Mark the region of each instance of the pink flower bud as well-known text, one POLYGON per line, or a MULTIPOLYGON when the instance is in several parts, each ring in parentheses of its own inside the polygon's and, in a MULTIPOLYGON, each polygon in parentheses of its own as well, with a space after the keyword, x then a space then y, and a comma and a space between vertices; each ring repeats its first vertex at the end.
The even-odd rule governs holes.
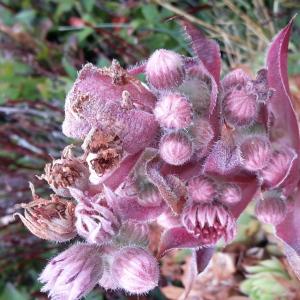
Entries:
POLYGON ((121 224, 110 208, 105 205, 101 203, 89 202, 85 203, 81 202, 76 205, 75 214, 77 219, 76 222, 76 226, 78 234, 84 238, 85 238, 88 243, 92 243, 101 244, 109 242, 116 235, 117 235, 121 224))
POLYGON ((241 69, 235 69, 226 75, 222 81, 222 86, 224 93, 226 93, 239 84, 244 85, 249 81, 251 80, 251 78, 246 72, 241 69))
POLYGON ((158 263, 154 257, 144 249, 137 247, 125 247, 120 250, 114 254, 112 266, 112 275, 121 287, 129 293, 138 294, 146 293, 153 289, 158 285, 159 275, 159 270, 158 263))
POLYGON ((257 217, 261 222, 269 224, 276 225, 280 224, 285 218, 287 214, 287 207, 285 201, 282 199, 277 195, 268 195, 263 199, 259 199, 256 204, 255 211, 255 213, 257 217))
POLYGON ((193 234, 202 240, 203 243, 208 246, 213 245, 222 237, 228 242, 233 239, 236 232, 236 222, 234 218, 228 209, 223 204, 216 202, 211 203, 197 203, 186 206, 186 207, 182 214, 182 222, 185 227, 187 231, 193 234))
POLYGON ((240 146, 240 150, 242 158, 242 163, 245 168, 250 171, 257 171, 263 169, 268 163, 271 156, 271 146, 269 142, 266 137, 260 136, 256 136, 247 138, 242 142, 240 146))
POLYGON ((159 49, 154 52, 150 57, 147 63, 146 68, 146 73, 147 79, 151 86, 157 89, 161 90, 170 89, 179 85, 183 82, 185 74, 184 67, 184 63, 182 57, 178 54, 172 51, 163 49, 159 49))
POLYGON ((103 266, 101 250, 97 247, 91 245, 81 244, 77 244, 72 246, 52 259, 41 274, 39 278, 40 281, 45 284, 41 291, 48 292, 51 299, 61 299, 78 300, 87 295, 94 287, 102 276, 103 270, 103 266))
POLYGON ((68 201, 55 195, 51 195, 51 200, 44 199, 35 194, 35 190, 32 184, 30 185, 34 200, 21 206, 25 209, 24 216, 20 214, 16 214, 27 228, 35 235, 42 239, 58 242, 65 242, 73 238, 77 235, 75 225, 75 213, 74 215, 75 205, 72 201, 68 201))
POLYGON ((256 99, 256 97, 247 93, 245 86, 237 85, 231 91, 223 100, 225 118, 228 123, 234 126, 242 126, 251 125, 255 120, 257 116, 258 105, 256 99))
POLYGON ((200 118, 195 121, 193 126, 191 129, 191 134, 192 134, 194 138, 195 150, 196 155, 200 158, 205 155, 208 149, 209 144, 212 140, 214 137, 214 131, 212 127, 208 121, 204 119, 200 118))
POLYGON ((193 151, 193 145, 191 140, 188 135, 182 132, 173 132, 163 136, 160 142, 160 146, 159 151, 161 156, 163 160, 172 165, 181 165, 187 162, 192 157, 193 151))
POLYGON ((289 173, 293 161, 296 157, 296 155, 293 150, 283 149, 285 150, 276 151, 272 154, 270 159, 267 165, 264 169, 261 170, 261 175, 264 182, 267 186, 271 187, 275 187, 279 185, 289 173))
POLYGON ((203 176, 199 176, 192 178, 188 183, 188 192, 190 199, 194 202, 212 202, 216 196, 217 192, 216 186, 215 182, 211 179, 207 177, 203 176))
POLYGON ((87 167, 81 159, 74 157, 71 151, 72 146, 67 146, 64 150, 61 159, 53 160, 52 162, 45 165, 45 173, 38 178, 45 179, 56 194, 63 197, 69 197, 70 195, 68 188, 73 187, 81 189, 85 189, 89 183, 89 172, 87 167))
POLYGON ((184 96, 179 93, 167 93, 161 97, 160 101, 158 101, 154 110, 154 114, 156 118, 162 127, 174 129, 181 129, 185 128, 189 126, 192 120, 192 109, 191 105, 185 96, 184 96))
POLYGON ((227 184, 225 184, 222 188, 219 199, 222 203, 227 204, 233 204, 237 203, 242 200, 242 195, 240 187, 238 185, 231 183, 227 184))

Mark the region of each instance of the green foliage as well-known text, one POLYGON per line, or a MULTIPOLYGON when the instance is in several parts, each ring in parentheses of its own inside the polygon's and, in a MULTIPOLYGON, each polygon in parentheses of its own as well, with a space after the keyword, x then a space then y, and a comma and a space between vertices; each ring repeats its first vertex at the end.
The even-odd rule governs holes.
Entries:
POLYGON ((241 291, 249 296, 253 300, 275 300, 273 299, 283 300, 287 299, 289 292, 286 286, 282 285, 279 279, 283 279, 288 280, 289 276, 287 272, 279 260, 275 258, 270 259, 262 261, 258 264, 259 265, 246 267, 246 270, 249 274, 246 280, 244 280, 240 286, 241 291))

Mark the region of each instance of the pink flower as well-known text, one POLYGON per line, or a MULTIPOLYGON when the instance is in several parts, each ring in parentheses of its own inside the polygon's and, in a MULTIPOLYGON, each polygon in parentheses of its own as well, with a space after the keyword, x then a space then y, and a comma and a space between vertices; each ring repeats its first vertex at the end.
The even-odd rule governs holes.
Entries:
POLYGON ((236 232, 236 223, 234 218, 228 209, 223 204, 216 202, 211 203, 194 203, 187 206, 183 212, 182 217, 182 222, 186 229, 195 236, 199 238, 203 244, 208 246, 216 244, 216 243, 220 238, 224 238, 227 243, 232 240, 236 232))
POLYGON ((42 289, 43 292, 49 292, 50 299, 59 299, 78 300, 87 295, 94 287, 103 274, 103 264, 101 256, 101 249, 92 245, 80 244, 75 244, 51 260, 41 274, 39 278, 40 281, 45 284, 42 289))

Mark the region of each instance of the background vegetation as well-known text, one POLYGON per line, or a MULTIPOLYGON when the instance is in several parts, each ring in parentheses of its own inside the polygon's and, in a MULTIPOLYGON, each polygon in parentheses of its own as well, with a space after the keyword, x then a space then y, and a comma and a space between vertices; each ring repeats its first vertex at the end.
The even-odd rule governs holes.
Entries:
MULTIPOLYGON (((155 48, 168 48, 186 54, 190 51, 178 24, 180 17, 189 20, 218 41, 222 49, 223 71, 238 67, 254 72, 263 64, 266 47, 274 34, 300 9, 300 3, 296 0, 279 0, 165 1, 155 0, 151 1, 51 0, 1 0, 0 5, 0 300, 16 300, 47 299, 46 295, 40 293, 37 277, 46 260, 55 254, 60 246, 56 244, 42 242, 26 231, 13 215, 18 209, 18 203, 29 201, 28 181, 34 181, 39 193, 47 192, 42 182, 37 180, 34 175, 41 173, 44 163, 57 156, 67 142, 60 129, 63 116, 63 106, 65 96, 82 65, 88 61, 100 66, 108 65, 112 58, 118 58, 123 65, 130 65, 148 57, 155 48)), ((215 255, 211 267, 195 284, 189 299, 273 300, 278 299, 300 299, 300 284, 288 268, 279 247, 270 234, 270 229, 259 224, 254 218, 250 207, 240 220, 240 232, 234 243, 215 255)), ((138 299, 178 299, 185 280, 186 266, 189 256, 187 252, 179 252, 168 256, 162 262, 162 288, 147 296, 142 296, 138 299)), ((290 51, 290 80, 296 107, 300 101, 300 17, 297 16, 290 51)), ((134 297, 105 293, 98 288, 87 299, 137 299, 134 297)))

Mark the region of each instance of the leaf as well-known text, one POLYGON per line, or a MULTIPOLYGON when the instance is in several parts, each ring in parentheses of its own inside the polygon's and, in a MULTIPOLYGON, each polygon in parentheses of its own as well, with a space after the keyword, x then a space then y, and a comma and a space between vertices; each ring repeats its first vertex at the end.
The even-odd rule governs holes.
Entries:
POLYGON ((0 295, 0 300, 28 300, 30 299, 28 294, 20 291, 16 289, 16 288, 13 284, 9 283, 7 283, 3 291, 0 295))

